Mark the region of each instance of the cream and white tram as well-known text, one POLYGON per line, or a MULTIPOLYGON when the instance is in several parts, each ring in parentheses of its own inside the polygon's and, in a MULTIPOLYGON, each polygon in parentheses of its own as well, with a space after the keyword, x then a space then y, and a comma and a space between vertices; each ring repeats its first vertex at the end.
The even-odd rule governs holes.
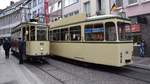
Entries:
POLYGON ((130 20, 128 19, 117 16, 110 15, 98 16, 87 18, 81 15, 77 16, 75 16, 57 21, 50 24, 49 37, 51 40, 51 54, 55 56, 55 55, 60 56, 71 59, 80 61, 98 64, 113 66, 121 67, 122 66, 130 64, 133 62, 132 57, 133 47, 133 43, 131 39, 130 32, 130 20))
POLYGON ((25 46, 26 51, 25 53, 27 58, 30 57, 42 57, 47 56, 51 53, 48 52, 50 51, 49 48, 50 44, 49 46, 48 35, 48 26, 43 24, 39 24, 35 22, 24 22, 26 23, 22 23, 17 26, 13 28, 12 27, 11 33, 12 47, 12 51, 13 53, 17 53, 19 52, 18 47, 18 38, 20 38, 24 39, 26 45, 25 46))

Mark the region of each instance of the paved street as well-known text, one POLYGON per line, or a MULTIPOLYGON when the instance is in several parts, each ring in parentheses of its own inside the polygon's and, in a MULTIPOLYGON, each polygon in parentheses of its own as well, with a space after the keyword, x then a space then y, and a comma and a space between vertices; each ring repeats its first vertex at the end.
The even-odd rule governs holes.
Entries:
MULTIPOLYGON (((127 70, 119 71, 117 68, 115 73, 114 68, 112 72, 110 71, 112 70, 106 70, 106 72, 104 68, 101 69, 89 68, 81 66, 74 65, 67 63, 52 59, 48 59, 49 63, 50 64, 41 65, 37 65, 35 64, 36 67, 33 67, 33 65, 26 65, 33 73, 37 74, 38 77, 43 80, 45 84, 148 84, 150 83, 149 81, 139 80, 135 78, 129 77, 132 75, 137 76, 141 77, 140 75, 134 72, 134 73, 130 71, 125 71, 127 70), (132 74, 131 75, 127 75, 130 74, 132 74)), ((148 72, 146 72, 144 73, 150 74, 149 70, 148 72)), ((110 69, 112 68, 108 68, 106 69, 110 69)))
POLYGON ((130 67, 130 70, 114 69, 108 67, 106 68, 99 66, 99 65, 95 67, 83 66, 76 65, 69 63, 63 62, 65 61, 61 61, 54 59, 47 59, 48 63, 44 64, 34 63, 25 63, 24 65, 20 65, 19 66, 18 61, 15 57, 11 56, 10 55, 10 59, 6 60, 5 59, 4 52, 2 49, 2 47, 0 47, 0 56, 1 54, 0 61, 0 69, 1 67, 0 74, 0 84, 149 84, 150 82, 145 80, 149 80, 150 76, 150 71, 141 69, 137 69, 130 67))
POLYGON ((3 48, 0 46, 0 84, 44 84, 38 79, 39 78, 35 76, 37 75, 35 75, 28 69, 23 65, 19 65, 18 60, 12 56, 11 55, 9 59, 5 59, 3 48))

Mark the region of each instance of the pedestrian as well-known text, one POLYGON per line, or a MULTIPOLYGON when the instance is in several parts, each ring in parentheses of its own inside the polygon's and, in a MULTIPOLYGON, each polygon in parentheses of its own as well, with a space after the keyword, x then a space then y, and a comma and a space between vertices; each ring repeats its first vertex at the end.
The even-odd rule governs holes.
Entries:
POLYGON ((25 54, 25 43, 23 39, 19 38, 17 39, 19 39, 18 43, 19 53, 19 64, 23 64, 23 57, 25 54))
POLYGON ((11 46, 11 44, 9 40, 7 39, 9 38, 5 38, 3 44, 3 48, 5 52, 5 58, 8 59, 9 58, 9 54, 11 46))
POLYGON ((143 57, 144 57, 145 51, 144 53, 145 47, 145 43, 143 39, 140 43, 140 56, 143 57))

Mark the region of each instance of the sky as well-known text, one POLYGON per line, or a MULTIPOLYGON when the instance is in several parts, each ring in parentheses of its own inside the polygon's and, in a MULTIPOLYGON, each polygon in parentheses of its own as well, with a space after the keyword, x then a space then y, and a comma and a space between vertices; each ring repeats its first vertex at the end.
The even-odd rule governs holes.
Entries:
POLYGON ((3 9, 10 5, 10 1, 12 1, 16 2, 21 0, 0 0, 0 9, 3 9))

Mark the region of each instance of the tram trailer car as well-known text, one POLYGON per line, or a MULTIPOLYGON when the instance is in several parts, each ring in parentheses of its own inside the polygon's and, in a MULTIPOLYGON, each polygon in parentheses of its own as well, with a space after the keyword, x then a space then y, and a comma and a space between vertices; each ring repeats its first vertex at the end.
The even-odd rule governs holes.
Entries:
POLYGON ((70 17, 63 20, 57 21, 50 24, 51 27, 49 31, 49 35, 51 43, 51 48, 50 50, 51 54, 55 56, 55 55, 75 60, 91 63, 106 65, 120 67, 130 64, 134 61, 132 60, 133 46, 133 41, 131 40, 130 23, 131 23, 129 19, 119 17, 119 16, 108 15, 92 17, 88 18, 81 14, 82 15, 70 17))
POLYGON ((25 43, 25 50, 26 58, 41 57, 49 56, 50 53, 48 52, 50 51, 49 48, 50 44, 49 46, 48 35, 48 26, 43 24, 39 24, 35 22, 24 22, 26 23, 22 23, 17 26, 13 28, 12 28, 11 32, 12 48, 13 49, 11 49, 13 53, 17 54, 19 53, 18 46, 18 38, 24 39, 25 43))

